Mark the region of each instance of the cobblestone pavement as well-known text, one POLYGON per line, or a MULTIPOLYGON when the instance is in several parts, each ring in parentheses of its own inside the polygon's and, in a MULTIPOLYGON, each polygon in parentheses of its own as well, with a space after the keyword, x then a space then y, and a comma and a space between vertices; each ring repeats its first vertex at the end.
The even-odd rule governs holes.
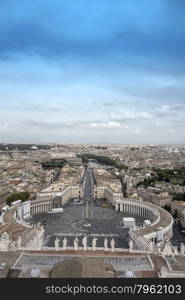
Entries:
POLYGON ((75 237, 77 236, 79 240, 79 247, 82 247, 81 239, 85 235, 87 236, 88 246, 91 246, 93 237, 96 236, 97 238, 97 247, 103 247, 104 238, 107 237, 109 243, 111 238, 115 238, 115 247, 121 247, 128 248, 128 229, 123 227, 122 222, 122 218, 128 216, 135 217, 137 226, 143 224, 144 218, 130 214, 115 211, 113 208, 109 208, 101 207, 97 201, 93 204, 91 204, 91 211, 92 213, 89 218, 83 219, 83 212, 85 208, 85 204, 79 205, 74 205, 72 201, 65 206, 64 207, 64 213, 45 213, 32 216, 33 217, 29 219, 29 223, 46 222, 44 240, 44 246, 54 247, 54 240, 58 237, 60 241, 58 245, 62 246, 62 241, 65 236, 68 241, 68 246, 73 246, 73 242, 75 237))

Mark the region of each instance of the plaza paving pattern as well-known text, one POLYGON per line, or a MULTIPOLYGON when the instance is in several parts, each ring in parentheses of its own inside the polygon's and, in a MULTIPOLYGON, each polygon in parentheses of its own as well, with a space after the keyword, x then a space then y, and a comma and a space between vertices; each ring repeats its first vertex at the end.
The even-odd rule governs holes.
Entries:
POLYGON ((61 213, 43 213, 36 215, 32 216, 29 220, 29 222, 35 224, 39 222, 45 222, 44 246, 50 247, 54 247, 54 242, 57 236, 59 239, 59 246, 62 247, 62 241, 65 236, 68 240, 67 244, 68 248, 73 246, 74 238, 77 237, 79 241, 77 246, 82 247, 82 243, 81 241, 85 234, 87 237, 87 246, 91 248, 93 238, 96 237, 97 239, 97 247, 104 247, 104 238, 106 237, 108 240, 108 247, 110 247, 110 242, 111 238, 114 238, 116 248, 128 248, 128 228, 124 228, 122 222, 123 217, 135 217, 136 221, 136 225, 140 225, 144 223, 144 218, 142 217, 127 213, 119 212, 116 211, 112 208, 101 207, 100 204, 101 201, 96 200, 89 205, 88 210, 88 218, 84 218, 85 213, 87 209, 85 204, 78 205, 74 205, 73 200, 64 206, 64 211, 61 213), (85 222, 87 226, 83 226, 85 222), (90 225, 88 228, 88 223, 90 225))

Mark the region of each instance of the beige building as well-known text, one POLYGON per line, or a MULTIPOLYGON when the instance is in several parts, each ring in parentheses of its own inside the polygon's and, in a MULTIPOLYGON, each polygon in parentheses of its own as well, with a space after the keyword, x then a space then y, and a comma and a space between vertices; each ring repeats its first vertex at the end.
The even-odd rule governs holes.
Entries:
POLYGON ((82 187, 78 186, 67 186, 69 187, 65 188, 61 191, 60 190, 56 191, 49 191, 37 194, 37 199, 31 201, 31 214, 35 214, 43 212, 47 212, 52 210, 52 208, 59 208, 66 204, 71 198, 81 198, 82 196, 82 187))
POLYGON ((104 198, 108 200, 108 201, 114 205, 116 202, 118 200, 122 198, 123 198, 123 197, 122 193, 120 193, 113 191, 110 187, 104 186, 95 186, 94 189, 94 197, 97 198, 104 198))
POLYGON ((155 193, 151 193, 151 201, 152 203, 160 206, 163 207, 166 205, 169 205, 172 199, 171 195, 167 192, 160 192, 159 194, 155 193))
POLYGON ((115 201, 118 199, 123 198, 121 181, 120 180, 116 175, 112 174, 106 170, 105 170, 101 168, 97 168, 95 171, 96 184, 94 187, 94 197, 97 198, 103 198, 107 199, 110 203, 115 204, 115 201))
POLYGON ((180 221, 180 222, 184 228, 185 226, 185 202, 183 201, 172 201, 170 206, 171 208, 171 213, 174 214, 175 214, 175 212, 177 213, 177 217, 180 221))

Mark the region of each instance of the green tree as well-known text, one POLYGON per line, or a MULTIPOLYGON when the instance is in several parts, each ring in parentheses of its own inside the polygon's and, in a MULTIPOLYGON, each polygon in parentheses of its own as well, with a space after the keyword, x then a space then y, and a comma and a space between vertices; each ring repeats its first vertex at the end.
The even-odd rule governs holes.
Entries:
POLYGON ((42 168, 47 169, 59 168, 63 168, 63 166, 68 162, 64 159, 52 159, 52 160, 45 162, 42 163, 42 168))
POLYGON ((175 209, 173 215, 174 219, 178 218, 177 217, 177 209, 175 209))
POLYGON ((21 200, 23 202, 29 199, 30 195, 31 194, 27 191, 23 191, 25 192, 19 192, 13 193, 8 197, 7 197, 6 201, 7 205, 9 205, 10 206, 12 202, 16 201, 17 200, 21 200))

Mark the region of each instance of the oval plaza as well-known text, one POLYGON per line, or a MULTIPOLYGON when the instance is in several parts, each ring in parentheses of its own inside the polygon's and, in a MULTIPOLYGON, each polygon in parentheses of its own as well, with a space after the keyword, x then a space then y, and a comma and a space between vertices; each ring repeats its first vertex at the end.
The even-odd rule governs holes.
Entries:
POLYGON ((172 237, 172 230, 173 220, 170 214, 163 209, 150 203, 143 201, 139 199, 125 198, 121 195, 112 191, 109 187, 96 185, 94 181, 93 169, 87 168, 85 171, 82 184, 77 186, 69 186, 61 191, 60 186, 54 191, 47 189, 38 195, 37 199, 29 201, 17 206, 16 211, 16 218, 19 222, 23 219, 30 227, 39 223, 43 225, 44 231, 42 245, 42 249, 49 249, 53 248, 62 249, 71 249, 86 250, 91 249, 95 250, 100 249, 104 250, 107 249, 114 251, 122 249, 150 250, 154 249, 156 244, 172 237))

